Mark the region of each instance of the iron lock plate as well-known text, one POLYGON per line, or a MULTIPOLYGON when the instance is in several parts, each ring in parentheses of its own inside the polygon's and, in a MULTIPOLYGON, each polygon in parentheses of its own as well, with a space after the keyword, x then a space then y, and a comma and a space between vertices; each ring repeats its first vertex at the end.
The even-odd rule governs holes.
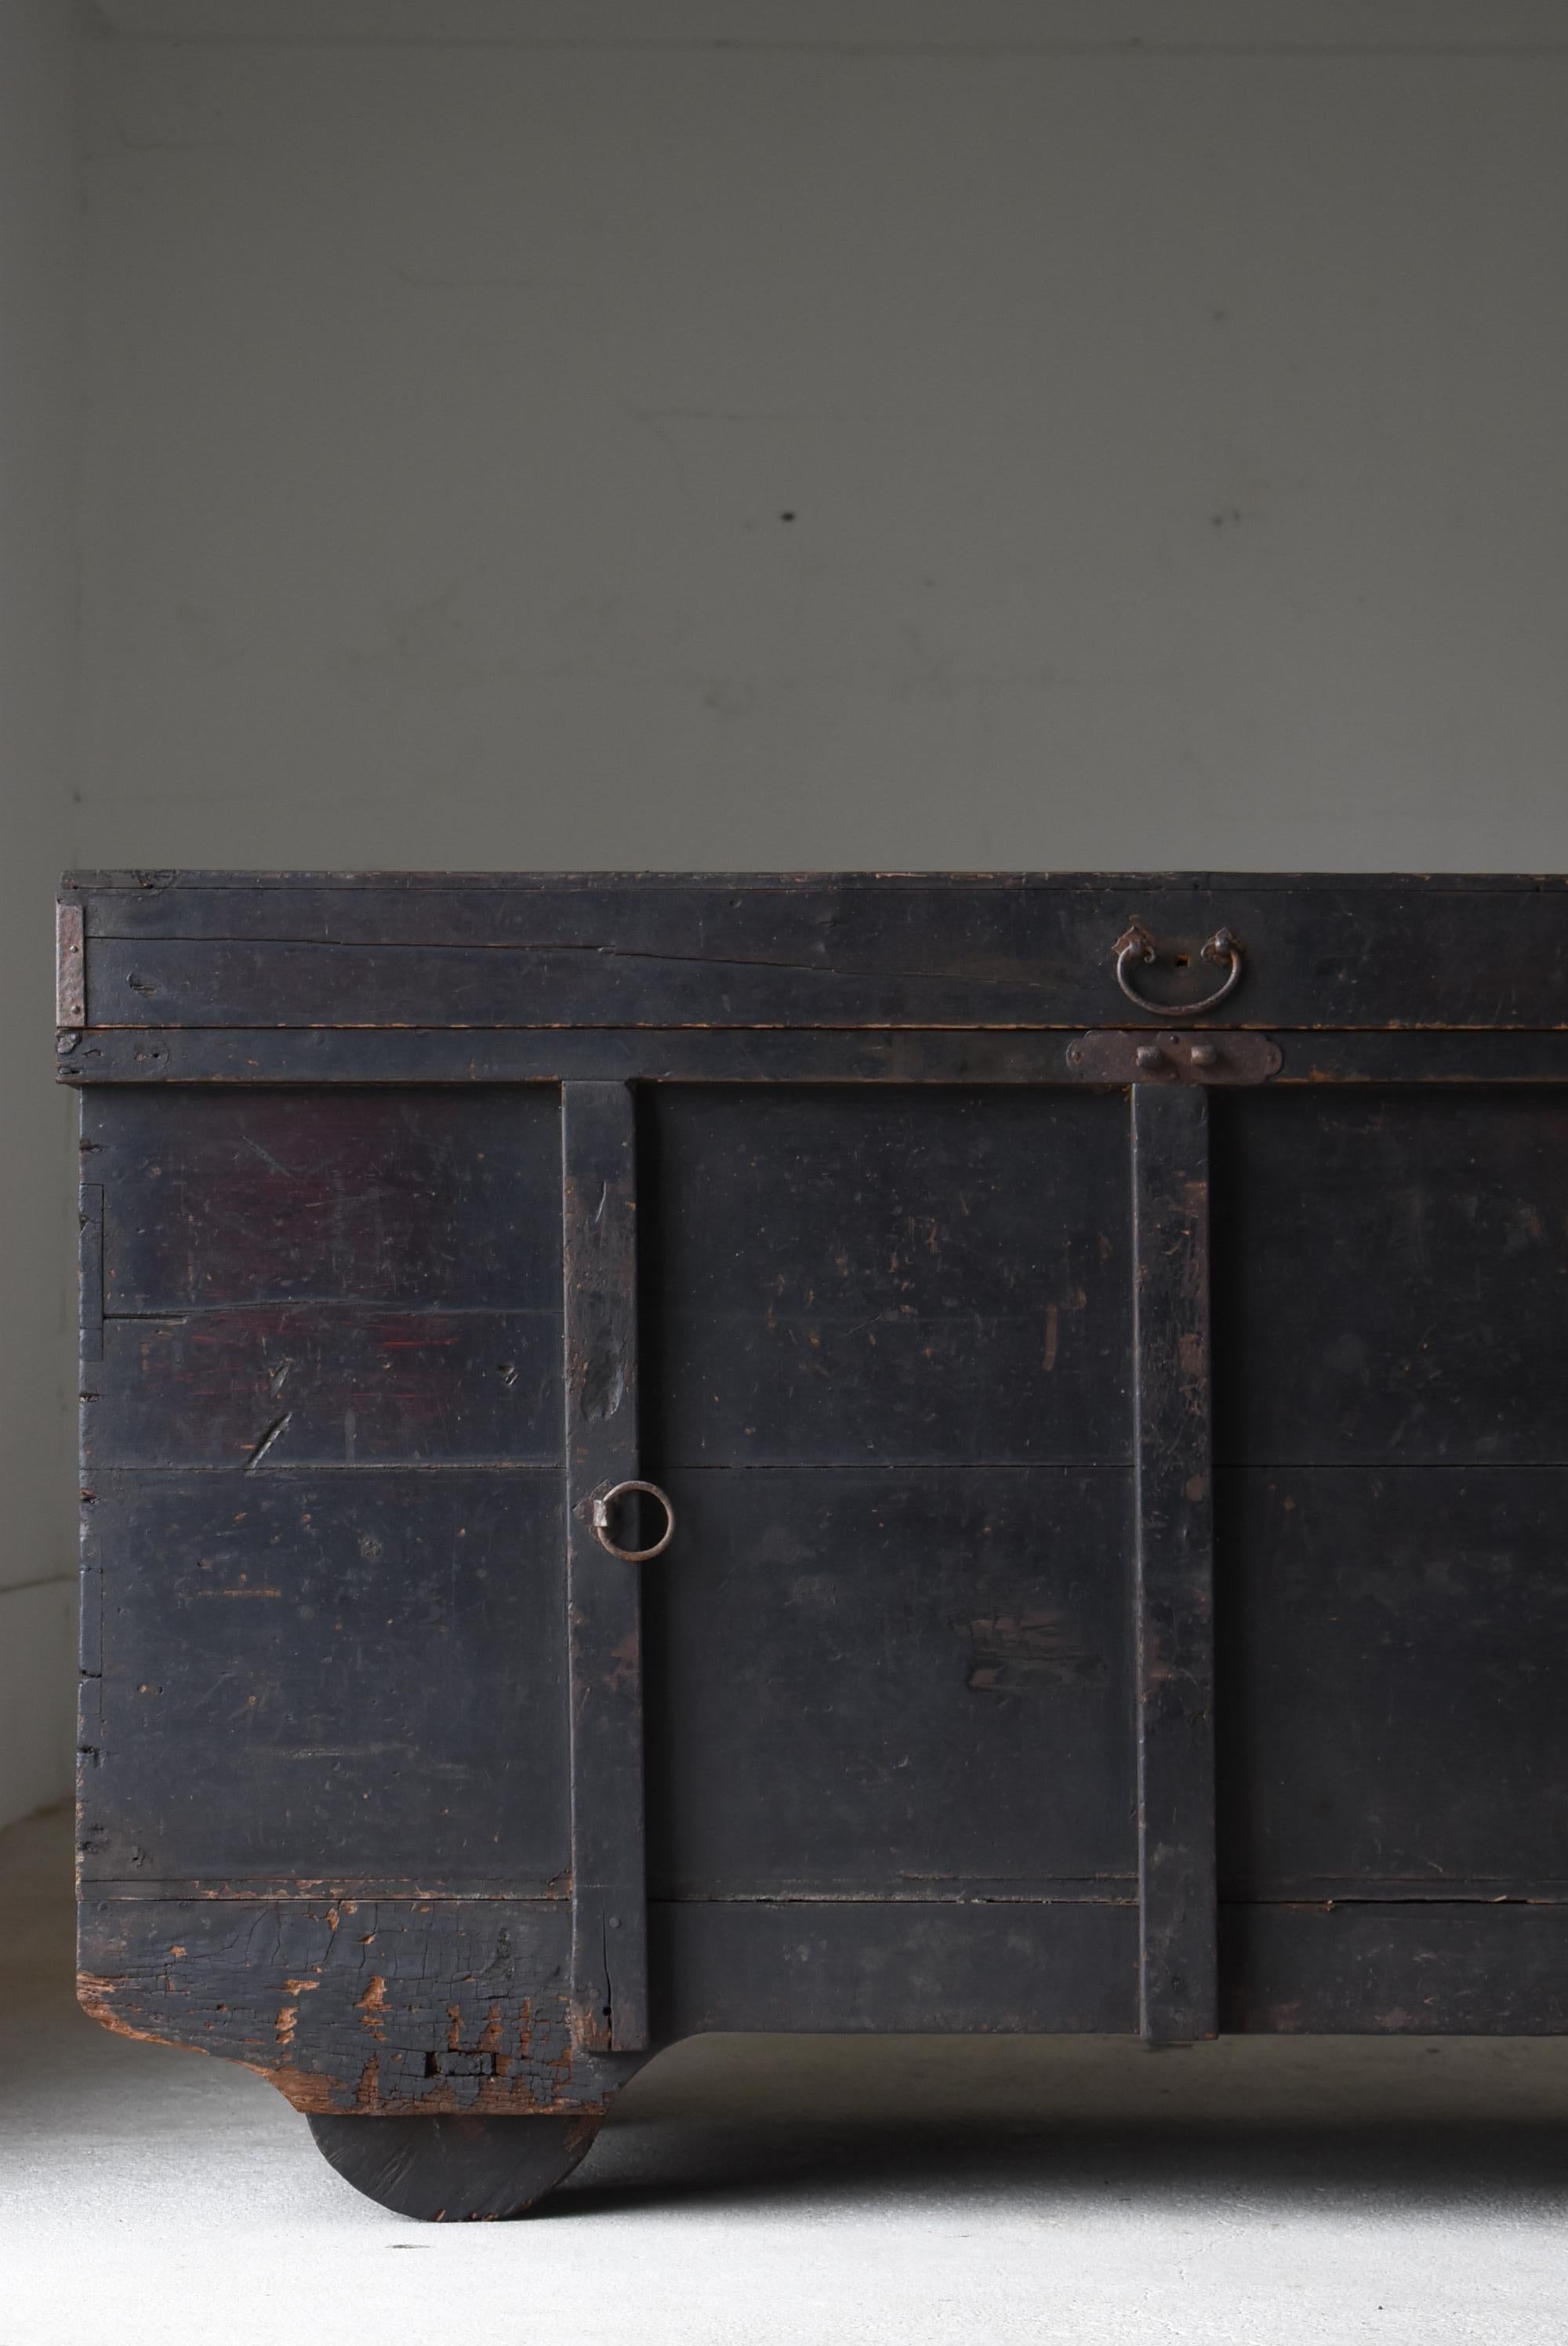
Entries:
POLYGON ((1262 1083, 1279 1072, 1284 1058, 1278 1043, 1263 1034, 1247 1029, 1208 1033, 1105 1029, 1084 1033, 1066 1046, 1068 1068, 1082 1079, 1111 1085, 1154 1083, 1234 1086, 1262 1083))

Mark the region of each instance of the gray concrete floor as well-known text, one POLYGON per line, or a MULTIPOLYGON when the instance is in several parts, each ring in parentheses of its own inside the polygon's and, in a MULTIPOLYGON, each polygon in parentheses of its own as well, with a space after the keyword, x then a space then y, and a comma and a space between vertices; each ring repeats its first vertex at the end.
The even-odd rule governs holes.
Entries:
POLYGON ((0 1834, 0 2333, 2 2346, 249 2346, 248 2341, 553 2346, 924 2345, 925 2341, 1280 2346, 1374 2340, 1401 2346, 1563 2346, 1568 2328, 1568 2043, 1252 2040, 1155 2055, 1116 2040, 709 2038, 677 2048, 644 2072, 573 2179, 536 2216, 512 2226, 415 2227, 360 2198, 319 2159, 302 2121, 261 2078, 213 2060, 108 2036, 71 2000, 68 1824, 57 1812, 0 1834))

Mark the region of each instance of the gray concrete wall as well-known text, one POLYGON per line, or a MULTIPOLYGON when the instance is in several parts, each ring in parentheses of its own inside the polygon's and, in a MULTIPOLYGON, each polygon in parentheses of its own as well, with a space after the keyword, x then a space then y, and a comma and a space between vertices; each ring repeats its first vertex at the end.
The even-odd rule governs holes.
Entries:
MULTIPOLYGON (((156 865, 1567 867, 1568 313, 1568 29, 1553 0, 100 0, 83 48, 86 264, 77 860, 156 865)), ((44 1204, 20 1350, 19 1558, 54 1568, 53 1222, 44 1204)), ((45 847, 25 893, 28 987, 45 847)), ((53 1141, 43 1121, 24 1144, 35 1189, 53 1141)), ((20 1061, 36 1099, 37 1022, 20 1061)))
POLYGON ((0 8, 0 1822, 58 1796, 68 1781, 73 1728, 75 1489, 69 1410, 76 1380, 65 1280, 76 1221, 67 1104, 52 1082, 52 896, 61 863, 71 853, 71 678, 75 589, 72 507, 76 377, 73 313, 76 260, 69 12, 56 0, 5 0, 0 8))
POLYGON ((111 0, 120 26, 224 38, 121 40, 94 52, 87 104, 88 332, 81 851, 92 860, 163 864, 1548 866, 1568 864, 1567 469, 1568 30, 1561 6, 1370 0, 111 0))

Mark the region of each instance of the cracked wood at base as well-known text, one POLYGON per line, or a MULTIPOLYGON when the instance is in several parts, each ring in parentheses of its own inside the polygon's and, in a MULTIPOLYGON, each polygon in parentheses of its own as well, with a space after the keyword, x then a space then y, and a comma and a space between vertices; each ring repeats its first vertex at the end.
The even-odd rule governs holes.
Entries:
POLYGON ((563 1902, 324 1900, 314 1907, 234 1901, 87 1898, 80 1914, 78 1997, 89 2014, 119 2034, 223 2055, 258 2070, 304 2112, 505 2115, 599 2110, 637 2064, 584 2052, 575 2038, 568 1974, 570 1918, 563 1902))

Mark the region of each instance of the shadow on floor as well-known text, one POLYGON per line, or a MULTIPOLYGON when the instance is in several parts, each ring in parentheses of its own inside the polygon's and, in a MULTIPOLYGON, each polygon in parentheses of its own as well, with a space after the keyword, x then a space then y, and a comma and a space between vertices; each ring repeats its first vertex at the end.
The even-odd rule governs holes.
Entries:
POLYGON ((1437 2217, 1505 2200, 1515 2213, 1537 2217, 1568 2215, 1568 2127, 1406 2124, 1260 2128, 1220 2125, 1099 2127, 1019 2121, 944 2126, 711 2124, 690 2120, 636 2122, 604 2129, 586 2162, 540 2210, 556 2219, 631 2208, 728 2208, 762 2200, 778 2205, 850 2197, 1003 2198, 1078 2208, 1092 2200, 1126 2213, 1135 2205, 1167 2215, 1183 2203, 1264 2214, 1271 2208, 1334 2216, 1437 2217))

